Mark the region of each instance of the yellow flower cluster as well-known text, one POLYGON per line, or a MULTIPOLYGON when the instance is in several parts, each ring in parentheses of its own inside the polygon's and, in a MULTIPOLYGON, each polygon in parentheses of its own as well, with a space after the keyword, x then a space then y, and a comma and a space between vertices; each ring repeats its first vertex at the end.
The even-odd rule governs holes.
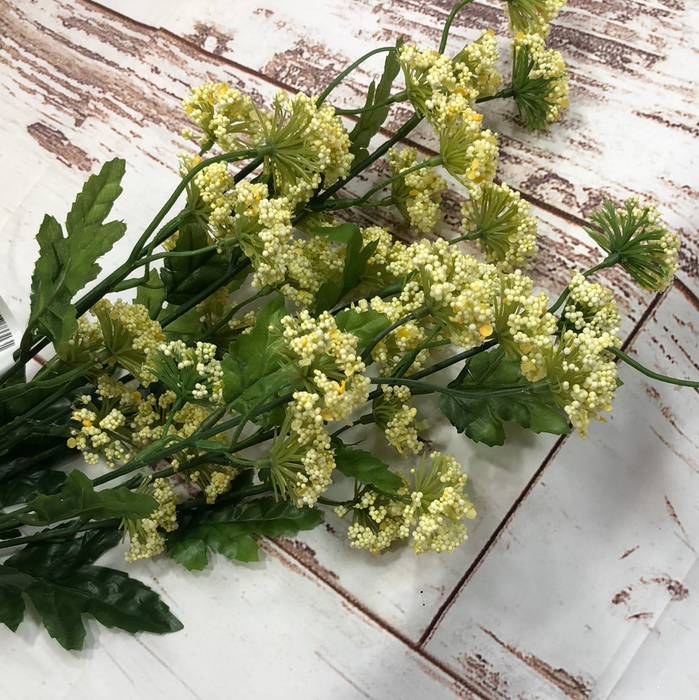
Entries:
POLYGON ((568 91, 568 77, 564 60, 560 52, 553 50, 547 50, 544 40, 539 34, 526 34, 519 32, 512 41, 513 61, 517 62, 520 54, 527 56, 529 69, 527 77, 529 81, 536 81, 541 79, 547 82, 546 92, 543 98, 546 108, 544 118, 547 123, 555 122, 559 119, 561 110, 569 106, 568 91))
POLYGON ((529 267, 528 258, 532 257, 538 250, 536 242, 537 228, 536 220, 531 216, 529 204, 520 198, 519 193, 510 189, 506 184, 483 183, 479 186, 472 185, 468 188, 469 200, 462 203, 462 229, 469 240, 474 240, 483 251, 486 261, 495 263, 496 267, 505 272, 510 272, 516 267, 529 267))
POLYGON ((506 0, 505 12, 509 22, 511 31, 538 34, 544 37, 549 33, 549 23, 557 17, 567 0, 506 0))
MULTIPOLYGON (((430 456, 430 463, 424 457, 418 467, 411 469, 413 487, 400 489, 397 496, 408 496, 409 504, 393 500, 367 487, 351 505, 353 522, 348 531, 350 546, 360 549, 366 549, 374 554, 381 554, 396 541, 412 536, 411 546, 416 554, 432 551, 441 552, 446 551, 451 552, 467 538, 467 528, 463 521, 473 519, 476 515, 475 509, 464 491, 467 478, 457 461, 449 455, 433 452, 430 456)), ((339 506, 335 512, 343 518, 351 509, 346 506, 339 506)))
POLYGON ((492 31, 486 31, 474 42, 466 46, 453 60, 448 56, 429 49, 420 51, 415 44, 403 44, 398 51, 398 60, 404 75, 409 98, 414 107, 438 130, 446 128, 462 117, 466 110, 475 104, 476 99, 492 95, 502 80, 494 67, 498 57, 496 41, 492 31))
POLYGON ((326 102, 317 108, 315 99, 301 93, 291 96, 281 90, 273 98, 274 113, 265 119, 265 142, 272 147, 272 152, 265 156, 265 169, 272 174, 276 192, 280 195, 287 197, 292 206, 307 202, 321 183, 327 187, 348 174, 354 157, 349 151, 350 140, 342 122, 335 114, 334 108, 326 102))
MULTIPOLYGON (((192 87, 189 95, 183 102, 183 106, 193 124, 203 130, 203 135, 198 141, 205 151, 215 143, 225 152, 236 151, 259 144, 263 135, 263 129, 259 114, 250 98, 222 82, 216 83, 211 82, 200 86, 192 87)), ((191 131, 185 131, 185 138, 195 138, 191 131)))
POLYGON ((357 353, 358 336, 338 330, 333 314, 324 312, 314 319, 305 308, 295 316, 286 316, 280 321, 284 327, 283 336, 286 345, 295 358, 295 362, 303 373, 306 385, 309 390, 320 392, 322 403, 319 414, 324 421, 336 421, 346 419, 354 409, 366 402, 369 392, 370 380, 362 374, 366 366, 357 353))
MULTIPOLYGON (((446 181, 431 167, 427 167, 408 174, 403 178, 392 182, 392 192, 393 202, 398 208, 406 222, 422 233, 426 233, 432 230, 439 219, 440 215, 441 194, 447 187, 446 181)), ((391 148, 388 155, 391 168, 394 176, 418 164, 417 157, 417 149, 411 147, 400 150, 391 148)))

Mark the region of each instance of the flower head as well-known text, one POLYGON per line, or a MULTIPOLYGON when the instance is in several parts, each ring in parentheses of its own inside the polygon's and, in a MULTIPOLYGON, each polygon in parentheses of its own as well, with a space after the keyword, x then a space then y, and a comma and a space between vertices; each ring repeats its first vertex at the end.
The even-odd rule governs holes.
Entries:
POLYGON ((585 228, 586 232, 601 248, 612 256, 617 256, 618 262, 642 288, 653 291, 664 291, 670 284, 678 267, 679 237, 674 232, 670 232, 661 222, 658 210, 651 204, 639 205, 637 197, 632 197, 625 202, 622 208, 616 209, 611 201, 605 201, 601 209, 590 216, 590 220, 599 227, 599 230, 585 228))
POLYGON ((548 123, 557 121, 560 116, 560 111, 568 106, 568 78, 564 61, 560 52, 546 49, 544 41, 539 35, 519 32, 512 43, 513 60, 512 79, 512 88, 520 119, 530 131, 545 129, 548 123))
POLYGON ((463 177, 476 184, 493 179, 496 171, 498 150, 497 143, 497 135, 489 130, 481 131, 481 123, 482 115, 470 110, 465 115, 464 119, 441 131, 439 135, 440 145, 440 154, 444 168, 454 177, 463 183, 463 177))
POLYGON ((315 100, 302 93, 291 96, 280 90, 273 99, 274 112, 264 120, 265 140, 272 153, 265 155, 265 171, 272 175, 276 193, 288 198, 293 205, 307 201, 321 182, 326 188, 348 173, 354 156, 349 152, 350 140, 341 120, 335 116, 334 108, 326 102, 317 108, 315 100))
POLYGON ((416 554, 422 553, 432 550, 438 552, 447 551, 451 552, 467 538, 467 529, 462 520, 472 520, 476 515, 476 511, 464 491, 467 478, 458 462, 449 455, 435 452, 430 455, 430 463, 424 457, 419 466, 411 470, 413 477, 413 487, 410 495, 412 503, 406 509, 404 516, 414 524, 411 544, 416 554))
POLYGON ((498 268, 509 273, 514 267, 529 267, 527 260, 537 252, 536 238, 537 230, 536 220, 529 214, 529 204, 520 198, 520 194, 512 190, 505 184, 500 186, 493 183, 484 183, 479 186, 468 187, 469 200, 461 205, 463 217, 462 228, 468 240, 474 240, 483 249, 486 260, 495 263, 498 268))
MULTIPOLYGON (((393 182, 391 186, 393 201, 406 222, 422 233, 426 233, 433 229, 440 217, 441 194, 447 187, 446 181, 431 167, 426 167, 408 174, 404 177, 393 182)), ((413 148, 405 148, 399 151, 393 148, 389 152, 389 161, 394 175, 417 165, 417 150, 413 148)))
POLYGON ((510 27, 513 32, 521 32, 533 34, 539 34, 545 37, 548 33, 549 29, 548 23, 556 18, 562 8, 568 0, 506 0, 506 6, 505 11, 510 23, 510 27))
POLYGON ((216 83, 211 82, 200 86, 192 87, 190 96, 183 100, 183 106, 191 121, 204 132, 199 142, 203 150, 208 150, 214 144, 219 145, 223 151, 231 152, 259 144, 262 136, 262 123, 251 99, 222 82, 216 83))

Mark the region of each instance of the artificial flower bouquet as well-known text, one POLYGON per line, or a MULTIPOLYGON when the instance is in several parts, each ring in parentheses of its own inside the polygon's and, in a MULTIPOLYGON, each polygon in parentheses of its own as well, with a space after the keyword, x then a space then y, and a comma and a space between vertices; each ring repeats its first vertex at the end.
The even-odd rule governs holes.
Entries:
POLYGON ((180 156, 180 182, 121 265, 100 280, 98 260, 124 236, 125 224, 109 218, 126 164, 114 158, 86 182, 63 224, 47 214, 36 237, 41 251, 32 278, 30 319, 0 380, 0 621, 16 631, 30 599, 49 634, 67 649, 83 648, 83 613, 121 630, 166 633, 182 627, 156 593, 121 571, 94 565, 106 550, 122 546, 128 562, 165 553, 190 571, 205 568, 213 551, 240 562, 258 559, 257 537, 291 535, 320 524, 326 507, 347 520, 349 545, 376 555, 407 542, 416 553, 452 551, 463 542, 476 509, 466 493, 466 476, 455 456, 425 449, 421 395, 438 393, 440 411, 464 437, 493 446, 504 444, 506 423, 514 422, 537 433, 585 432, 611 408, 617 388, 619 359, 658 379, 696 385, 656 376, 620 351, 620 320, 612 291, 589 279, 602 268, 621 266, 644 289, 663 291, 677 270, 678 238, 663 225, 655 206, 631 199, 620 207, 606 201, 585 230, 601 248, 600 263, 588 270, 571 270, 569 285, 550 300, 525 273, 540 244, 529 205, 516 191, 496 181, 497 135, 487 128, 479 104, 510 99, 524 128, 537 131, 556 121, 568 103, 567 75, 561 53, 546 48, 547 27, 565 0, 506 0, 512 33, 511 78, 503 87, 494 32, 486 31, 451 57, 444 53, 452 20, 469 0, 454 5, 437 51, 402 42, 374 50, 344 70, 320 96, 277 94, 270 105, 261 104, 220 82, 194 87, 182 103, 193 124, 187 136, 197 148, 180 156), (334 88, 364 60, 385 53, 383 75, 369 87, 363 107, 338 111, 329 101, 334 88), (428 236, 437 222, 448 178, 462 199, 462 230, 449 240, 428 236), (359 227, 352 220, 391 207, 419 235, 408 245, 381 226, 359 227), (358 197, 342 197, 344 185, 386 156, 391 175, 358 197), (426 159, 398 143, 422 122, 435 133, 440 152, 426 159), (371 144, 396 102, 410 107, 413 116, 376 149, 371 144), (29 360, 50 343, 56 353, 29 382, 24 371, 29 360), (361 445, 373 430, 394 453, 390 463, 361 445))

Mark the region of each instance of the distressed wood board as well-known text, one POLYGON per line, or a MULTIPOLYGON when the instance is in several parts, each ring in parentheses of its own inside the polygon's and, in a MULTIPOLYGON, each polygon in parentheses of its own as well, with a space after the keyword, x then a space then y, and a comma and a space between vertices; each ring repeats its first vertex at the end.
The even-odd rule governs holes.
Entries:
MULTIPOLYGON (((692 653, 698 641, 682 623, 699 614, 692 586, 699 525, 692 497, 697 464, 694 391, 647 387, 638 377, 628 376, 609 425, 594 427, 586 441, 514 434, 512 443, 499 451, 464 443, 437 420, 432 435, 436 446, 454 451, 466 465, 479 515, 471 525, 469 541, 451 557, 396 552, 378 560, 347 548, 342 524, 330 515, 327 526, 296 540, 268 543, 265 563, 240 567, 219 561, 214 569, 193 577, 166 560, 137 565, 132 571, 160 590, 186 624, 185 632, 168 638, 132 637, 91 627, 95 642, 84 658, 60 650, 28 621, 17 638, 0 629, 4 661, 12 670, 0 684, 0 698, 30 698, 46 683, 62 696, 210 697, 232 687, 243 697, 262 698, 283 689, 294 698, 356 697, 595 698, 693 697, 692 653), (650 695, 651 664, 673 695, 650 695), (222 683, 232 657, 244 674, 234 686, 222 683)), ((402 35, 433 44, 450 3, 321 0, 298 7, 281 0, 178 2, 0 1, 0 103, 5 122, 0 141, 13 166, 0 173, 1 293, 20 320, 27 318, 29 278, 37 248, 32 237, 46 211, 62 218, 87 173, 115 154, 127 158, 128 170, 117 214, 128 221, 132 242, 176 183, 176 152, 186 147, 177 134, 186 123, 178 105, 190 84, 222 79, 264 101, 278 89, 317 91, 342 66, 371 48, 402 35)), ((554 291, 566 282, 568 267, 589 268, 597 255, 579 229, 580 218, 604 195, 652 194, 686 234, 680 286, 663 299, 641 293, 616 273, 607 280, 617 288, 632 351, 657 370, 689 375, 696 371, 696 271, 697 109, 692 67, 699 67, 693 36, 697 11, 678 2, 623 4, 572 0, 552 30, 551 41, 564 51, 571 69, 572 106, 564 120, 542 138, 519 130, 503 106, 486 114, 503 133, 500 177, 523 191, 549 240, 533 267, 540 286, 554 291)), ((452 46, 490 25, 503 32, 497 1, 473 3, 474 22, 456 21, 452 46)), ((336 97, 343 106, 356 103, 379 63, 357 72, 336 97)), ((440 234, 458 227, 458 192, 451 192, 440 234)), ((426 154, 435 142, 423 129, 412 140, 426 154)), ((361 192, 386 170, 380 166, 350 190, 361 192)), ((111 265, 128 250, 126 242, 111 258, 111 265)))

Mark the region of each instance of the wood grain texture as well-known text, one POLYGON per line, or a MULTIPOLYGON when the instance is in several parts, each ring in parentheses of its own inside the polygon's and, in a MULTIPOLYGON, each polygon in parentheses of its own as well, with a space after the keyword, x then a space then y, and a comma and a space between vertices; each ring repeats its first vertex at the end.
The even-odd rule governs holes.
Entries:
MULTIPOLYGON (((683 638, 666 635, 660 645, 643 631, 672 597, 690 591, 677 605, 692 604, 687 543, 697 548, 697 524, 690 507, 692 483, 682 469, 699 469, 695 435, 686 428, 695 409, 694 392, 659 389, 655 400, 630 377, 608 426, 596 426, 585 444, 574 436, 558 449, 555 440, 516 433, 514 443, 499 451, 465 443, 437 421, 430 436, 440 448, 453 450, 466 465, 479 516, 470 526, 470 540, 451 557, 414 557, 408 552, 392 553, 379 560, 348 549, 339 522, 295 540, 269 544, 266 564, 242 568, 218 561, 216 569, 194 578, 166 560, 137 567, 137 573, 152 578, 187 625, 186 632, 165 640, 98 632, 90 666, 59 650, 28 624, 19 639, 0 629, 4 658, 15 670, 0 688, 0 698, 24 699, 39 677, 72 697, 162 696, 207 698, 221 694, 220 665, 246 673, 234 688, 241 697, 266 697, 279 691, 270 678, 280 662, 289 697, 453 697, 504 698, 607 697, 615 681, 630 694, 642 677, 635 659, 624 676, 623 666, 638 648, 666 659, 676 674, 684 667, 673 651, 683 638), (608 602, 594 601, 594 635, 584 627, 588 599, 574 586, 593 577, 608 602), (629 463, 611 473, 603 467, 627 451, 641 462, 646 482, 635 483, 629 463), (27 647, 35 647, 41 672, 30 678, 27 647), (641 519, 664 524, 671 548, 641 519), (668 481, 656 502, 645 489, 657 484, 658 474, 668 481), (605 677, 598 669, 611 658, 614 672, 605 677), (587 654, 587 643, 601 639, 599 652, 587 654), (256 689, 249 671, 254 668, 263 673, 256 689), (588 514, 600 515, 589 538, 588 514), (581 661, 571 664, 563 638, 581 661), (564 506, 578 518, 571 522, 559 513, 564 506), (563 600, 561 618, 550 610, 563 600), (641 503, 627 495, 629 481, 641 503)), ((325 0, 300 6, 280 0, 178 2, 111 0, 116 13, 90 0, 0 1, 0 104, 6 117, 0 143, 14 165, 0 174, 0 291, 20 319, 27 318, 29 278, 37 250, 32 237, 46 210, 61 217, 89 171, 113 155, 126 156, 129 167, 117 216, 127 219, 133 241, 175 184, 176 152, 185 146, 177 133, 186 124, 178 104, 191 84, 221 79, 265 102, 278 88, 316 90, 346 63, 376 45, 406 34, 433 43, 450 2, 325 0)), ((604 192, 622 197, 631 191, 652 195, 670 208, 672 223, 685 226, 684 302, 676 290, 649 321, 645 312, 656 300, 613 272, 608 279, 619 292, 626 333, 646 327, 633 346, 660 371, 691 372, 699 310, 689 302, 695 282, 696 103, 689 66, 699 64, 690 40, 695 9, 677 2, 623 3, 573 0, 551 35, 570 60, 574 96, 569 116, 544 138, 525 135, 500 106, 487 113, 504 133, 502 178, 522 188, 548 237, 533 268, 542 287, 555 290, 567 281, 567 267, 590 267, 597 255, 578 227, 579 218, 604 192)), ((474 4, 474 26, 456 22, 454 46, 489 25, 502 29, 499 4, 490 0, 474 4)), ((377 62, 337 94, 347 104, 357 104, 377 62)), ((449 235, 458 225, 458 193, 451 191, 439 235, 449 235)), ((361 192, 387 171, 381 165, 350 190, 361 192)), ((414 141, 425 154, 435 147, 428 131, 421 131, 414 141)), ((380 221, 406 236, 390 216, 380 221)), ((675 630, 680 614, 666 618, 675 630)), ((126 254, 127 241, 110 260, 126 254)))
MULTIPOLYGON (((699 9, 695 3, 670 0, 664 2, 571 0, 553 25, 549 45, 563 52, 571 78, 571 106, 560 123, 546 134, 529 135, 515 124, 511 103, 491 103, 484 108, 487 124, 500 133, 502 178, 531 198, 577 217, 584 217, 606 197, 622 200, 634 193, 659 203, 672 226, 682 228, 686 237, 681 266, 688 277, 695 278, 699 272, 696 202, 699 195, 699 154, 695 143, 699 128, 699 88, 688 66, 696 64, 699 41, 699 9)), ((168 0, 102 0, 104 4, 155 27, 163 27, 213 53, 235 60, 289 86, 317 93, 339 69, 378 44, 391 44, 399 35, 424 46, 437 46, 443 22, 452 4, 449 0, 328 0, 300 5, 283 0, 241 1, 235 17, 230 17, 225 0, 208 0, 171 11, 168 0)), ((485 28, 492 28, 503 38, 507 32, 501 0, 479 0, 464 8, 454 24, 450 46, 454 51, 485 28)), ((356 71, 336 94, 342 104, 361 104, 361 95, 380 64, 380 57, 356 71)), ((414 137, 434 149, 434 137, 423 128, 414 137)), ((507 41, 500 40, 501 54, 508 55, 507 41)), ((393 125, 403 116, 398 108, 393 125)))
MULTIPOLYGON (((489 554, 465 584, 426 644, 426 649, 477 685, 488 698, 607 698, 626 672, 630 686, 636 688, 633 672, 625 669, 642 645, 663 647, 668 660, 674 652, 686 659, 680 638, 671 636, 657 641, 655 626, 668 609, 670 618, 696 615, 697 595, 685 579, 698 560, 699 526, 697 449, 699 434, 694 416, 699 408, 699 393, 653 383, 630 371, 623 371, 624 391, 620 392, 606 429, 595 431, 583 442, 571 437, 513 516, 489 554), (486 673, 500 671, 497 683, 486 673)), ((659 368, 672 364, 675 376, 697 375, 696 350, 699 334, 691 302, 675 289, 657 309, 633 345, 632 354, 648 367, 659 368)), ((687 695, 662 694, 658 697, 691 698, 687 695)), ((673 688, 689 687, 681 678, 673 688)), ((649 692, 636 697, 656 697, 649 692)))

